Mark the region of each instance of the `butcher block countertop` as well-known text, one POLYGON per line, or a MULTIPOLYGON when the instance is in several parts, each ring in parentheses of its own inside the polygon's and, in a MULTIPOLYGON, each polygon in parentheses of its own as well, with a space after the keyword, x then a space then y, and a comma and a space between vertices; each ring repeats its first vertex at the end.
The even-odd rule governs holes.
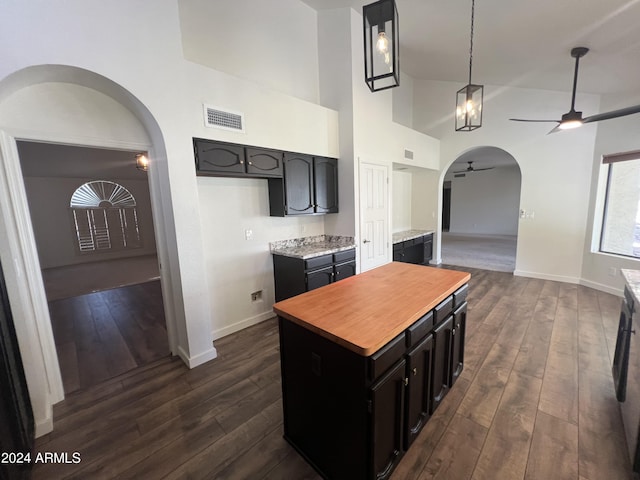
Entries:
POLYGON ((398 262, 393 262, 377 268, 279 302, 273 305, 275 313, 328 339, 333 341, 362 356, 370 356, 471 279, 469 273, 398 262))

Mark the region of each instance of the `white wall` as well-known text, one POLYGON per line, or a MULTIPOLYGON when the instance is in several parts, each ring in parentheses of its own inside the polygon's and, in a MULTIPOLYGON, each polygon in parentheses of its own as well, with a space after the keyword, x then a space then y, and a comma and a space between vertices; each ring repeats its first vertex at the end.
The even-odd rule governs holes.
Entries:
POLYGON ((312 102, 318 102, 318 37, 316 12, 310 7, 298 0, 271 0, 267 1, 243 0, 224 1, 198 0, 178 0, 184 54, 187 59, 250 81, 268 88, 312 102))
MULTIPOLYGON (((501 148, 513 156, 520 167, 522 177, 520 207, 528 211, 535 211, 535 217, 519 221, 516 267, 516 274, 578 283, 581 277, 592 161, 596 130, 596 125, 586 125, 579 129, 547 135, 553 124, 510 122, 508 118, 535 118, 558 117, 566 111, 570 97, 567 93, 485 85, 485 99, 482 128, 471 132, 455 132, 452 106, 456 91, 464 85, 458 83, 415 81, 414 126, 441 139, 441 171, 446 171, 450 164, 463 153, 477 146, 493 146, 501 148)), ((577 102, 585 112, 598 112, 599 97, 591 95, 578 95, 577 102)), ((440 241, 436 239, 436 258, 440 257, 440 241)), ((442 177, 434 196, 441 195, 442 177)), ((438 226, 441 221, 441 212, 438 212, 438 226)))
POLYGON ((413 78, 402 72, 400 72, 400 85, 392 89, 392 121, 409 128, 413 128, 413 110, 414 100, 413 102, 414 83, 413 78))
POLYGON ((444 181, 451 181, 450 233, 472 234, 517 235, 520 195, 520 188, 521 176, 518 166, 495 168, 491 170, 468 173, 463 177, 455 177, 452 173, 445 176, 444 181))
POLYGON ((392 171, 392 232, 398 232, 408 230, 412 228, 412 217, 411 213, 412 199, 412 174, 408 172, 398 171, 392 171))
MULTIPOLYGON (((632 115, 625 117, 599 122, 597 129, 597 135, 591 168, 593 173, 590 189, 589 214, 585 226, 587 234, 585 240, 583 258, 583 283, 593 287, 617 293, 623 292, 624 281, 619 272, 620 268, 633 269, 640 269, 640 260, 598 252, 608 168, 602 165, 602 156, 608 154, 640 150, 640 115, 632 115)), ((640 94, 632 95, 603 96, 601 110, 609 111, 640 103, 640 94)))

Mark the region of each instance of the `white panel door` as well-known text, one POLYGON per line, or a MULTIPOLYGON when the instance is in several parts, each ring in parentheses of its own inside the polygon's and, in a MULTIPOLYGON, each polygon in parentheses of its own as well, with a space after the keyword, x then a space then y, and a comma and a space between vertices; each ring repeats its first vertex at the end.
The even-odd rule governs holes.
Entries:
POLYGON ((360 254, 361 272, 389 263, 389 241, 388 237, 389 225, 389 201, 388 166, 361 162, 359 174, 360 192, 360 254))

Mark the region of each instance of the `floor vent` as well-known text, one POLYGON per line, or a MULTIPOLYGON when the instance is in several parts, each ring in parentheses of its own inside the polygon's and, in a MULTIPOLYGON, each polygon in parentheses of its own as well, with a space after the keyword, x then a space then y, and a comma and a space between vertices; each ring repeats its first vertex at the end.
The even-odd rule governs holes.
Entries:
POLYGON ((414 156, 414 152, 410 150, 405 149, 404 154, 404 158, 406 159, 413 160, 414 156))
POLYGON ((208 127, 229 130, 244 133, 244 116, 242 113, 232 112, 208 105, 204 105, 204 110, 205 126, 208 127))

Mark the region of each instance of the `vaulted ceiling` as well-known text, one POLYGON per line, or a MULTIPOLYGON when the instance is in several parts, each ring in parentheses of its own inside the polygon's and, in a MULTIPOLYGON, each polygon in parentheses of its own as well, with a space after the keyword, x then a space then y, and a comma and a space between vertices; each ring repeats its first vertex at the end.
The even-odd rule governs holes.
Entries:
MULTIPOLYGON (((592 49, 580 63, 579 92, 600 94, 615 93, 640 93, 640 0, 475 0, 475 19, 473 77, 474 83, 567 91, 571 91, 574 63, 569 51, 575 46, 584 46, 592 49)), ((471 7, 471 0, 396 0, 400 22, 401 70, 418 79, 467 82, 471 7)), ((361 12, 362 6, 374 2, 359 0, 301 0, 316 10, 345 7, 351 7, 361 12)))

